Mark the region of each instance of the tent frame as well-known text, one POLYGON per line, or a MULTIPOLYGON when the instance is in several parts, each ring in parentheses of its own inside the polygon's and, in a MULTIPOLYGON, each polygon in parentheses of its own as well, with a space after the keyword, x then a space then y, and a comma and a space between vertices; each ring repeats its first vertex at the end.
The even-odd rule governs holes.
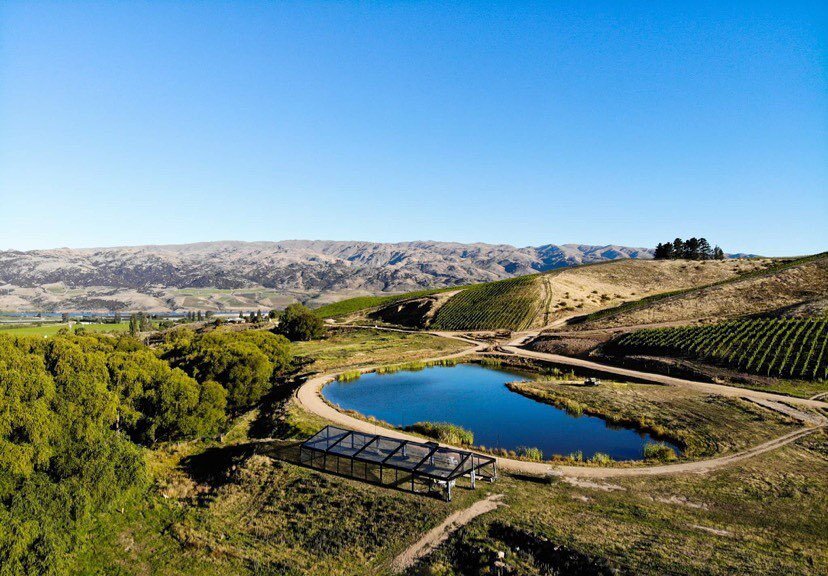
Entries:
POLYGON ((373 480, 382 485, 387 484, 382 474, 387 470, 394 470, 394 480, 391 484, 400 487, 409 480, 411 492, 418 492, 416 484, 425 485, 428 492, 441 492, 446 501, 451 501, 451 490, 458 479, 466 477, 470 478, 470 487, 475 488, 476 480, 480 479, 494 482, 497 477, 497 467, 495 458, 464 450, 441 446, 435 442, 419 442, 375 434, 368 434, 335 426, 329 424, 301 444, 299 454, 301 463, 311 467, 341 474, 339 461, 344 460, 350 464, 350 477, 358 477, 354 467, 355 461, 365 464, 363 479, 369 480, 369 465, 379 469, 373 480), (329 462, 335 466, 333 470, 329 470, 329 462), (401 473, 405 476, 400 480, 401 473))

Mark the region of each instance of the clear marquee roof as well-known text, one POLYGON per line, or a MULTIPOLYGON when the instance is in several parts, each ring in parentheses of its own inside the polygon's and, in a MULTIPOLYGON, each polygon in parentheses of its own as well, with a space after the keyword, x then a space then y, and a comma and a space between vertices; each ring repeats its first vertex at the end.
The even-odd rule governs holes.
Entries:
POLYGON ((439 446, 436 442, 418 442, 398 439, 380 435, 367 434, 333 426, 327 426, 302 444, 302 448, 371 464, 375 464, 440 480, 452 480, 495 462, 495 458, 485 456, 467 451, 439 446))

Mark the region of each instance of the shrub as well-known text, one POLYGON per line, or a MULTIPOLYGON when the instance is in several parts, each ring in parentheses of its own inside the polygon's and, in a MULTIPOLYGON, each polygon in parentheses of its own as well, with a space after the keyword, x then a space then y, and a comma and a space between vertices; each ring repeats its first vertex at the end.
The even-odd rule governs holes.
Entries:
POLYGON ((662 442, 655 443, 651 442, 645 445, 643 453, 646 460, 656 460, 664 462, 674 461, 678 458, 673 448, 662 442))
POLYGON ((612 463, 613 459, 608 454, 597 452, 591 457, 590 462, 599 465, 608 465, 612 463))
POLYGON ((474 440, 473 432, 460 426, 454 424, 442 422, 418 422, 403 429, 406 431, 418 433, 444 443, 458 445, 472 445, 474 440))
POLYGON ((533 461, 543 461, 543 454, 541 450, 535 447, 526 447, 522 446, 517 448, 516 452, 517 456, 523 459, 533 461))

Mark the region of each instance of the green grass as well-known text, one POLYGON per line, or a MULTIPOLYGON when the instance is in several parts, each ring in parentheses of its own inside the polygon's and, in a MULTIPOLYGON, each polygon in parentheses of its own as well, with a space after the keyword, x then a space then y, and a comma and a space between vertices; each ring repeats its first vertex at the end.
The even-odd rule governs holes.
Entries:
POLYGON ((404 428, 405 431, 416 433, 436 440, 440 442, 446 443, 458 446, 463 445, 472 446, 474 443, 474 436, 473 432, 460 426, 445 422, 418 422, 404 428))
POLYGON ((828 573, 828 547, 824 546, 828 527, 828 461, 825 435, 820 432, 783 448, 711 473, 610 479, 580 486, 558 481, 529 481, 505 475, 494 486, 505 494, 505 506, 480 518, 452 537, 408 576, 423 574, 482 574, 498 560, 506 566, 501 573, 535 576, 546 574, 632 574, 644 576, 679 575, 822 575, 828 573))
POLYGON ((646 307, 656 302, 670 298, 679 297, 713 287, 771 275, 790 268, 823 259, 828 257, 828 252, 820 253, 799 258, 787 259, 782 259, 768 267, 763 269, 750 271, 739 275, 706 285, 665 292, 649 296, 633 301, 627 302, 615 307, 599 310, 575 319, 571 323, 580 323, 591 322, 646 307))
POLYGON ((815 318, 803 319, 760 319, 731 321, 711 325, 641 330, 622 336, 608 345, 607 350, 616 350, 625 354, 645 354, 696 358, 746 373, 767 376, 813 380, 823 380, 828 378, 828 320, 815 318))
POLYGON ((780 436, 790 431, 793 423, 783 416, 740 399, 717 396, 665 386, 604 381, 598 386, 587 386, 568 381, 553 380, 508 383, 509 389, 540 402, 552 404, 574 415, 583 414, 600 417, 611 424, 648 432, 657 438, 671 441, 683 448, 683 457, 690 459, 706 458, 745 449, 775 436, 780 436))
MULTIPOLYGON (((42 336, 46 337, 56 335, 61 329, 69 327, 63 323, 53 323, 55 324, 31 325, 16 327, 10 327, 4 326, 0 327, 0 334, 23 336, 42 336)), ((128 322, 100 324, 75 324, 75 327, 81 327, 89 332, 102 333, 111 333, 124 332, 128 330, 129 326, 128 322)))
POLYGON ((427 334, 386 331, 367 329, 332 329, 326 338, 312 341, 292 343, 293 354, 313 361, 306 369, 316 372, 388 364, 396 362, 403 358, 415 361, 447 355, 468 348, 469 344, 454 339, 442 338, 427 334))
POLYGON ((449 299, 438 311, 432 323, 433 328, 451 330, 503 329, 518 330, 529 327, 542 305, 539 299, 538 275, 529 275, 470 287, 449 299))

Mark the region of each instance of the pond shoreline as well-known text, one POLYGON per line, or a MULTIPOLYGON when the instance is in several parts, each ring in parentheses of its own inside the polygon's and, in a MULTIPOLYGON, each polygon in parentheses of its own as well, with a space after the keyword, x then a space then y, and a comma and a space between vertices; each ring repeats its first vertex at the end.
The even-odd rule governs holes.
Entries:
MULTIPOLYGON (((415 422, 446 422, 474 431, 476 449, 494 455, 532 462, 636 466, 653 462, 644 458, 645 447, 662 440, 663 434, 650 438, 652 427, 644 428, 600 414, 588 414, 582 419, 558 406, 513 389, 510 379, 543 374, 525 365, 511 367, 508 362, 478 357, 458 362, 427 362, 348 372, 324 384, 319 391, 320 399, 332 408, 372 424, 402 431, 415 422), (463 373, 449 376, 436 371, 446 367, 467 368, 463 373), (429 374, 405 374, 406 367, 420 373, 427 369, 436 370, 429 374), (358 393, 354 387, 358 380, 362 389, 358 393), (537 458, 537 448, 543 452, 542 459, 537 458), (520 452, 530 457, 520 458, 520 452)), ((670 447, 681 453, 681 445, 669 437, 670 447)))

